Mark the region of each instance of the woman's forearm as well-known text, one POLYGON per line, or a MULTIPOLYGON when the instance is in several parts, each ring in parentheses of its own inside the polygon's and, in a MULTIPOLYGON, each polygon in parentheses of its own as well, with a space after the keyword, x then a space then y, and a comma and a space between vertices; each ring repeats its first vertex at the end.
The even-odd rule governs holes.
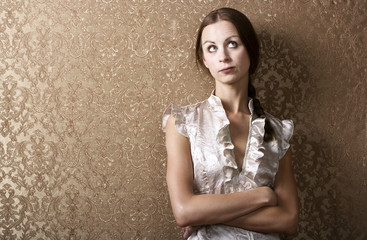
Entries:
POLYGON ((189 196, 185 194, 186 198, 183 194, 181 199, 171 199, 174 214, 177 224, 182 227, 189 226, 216 224, 223 222, 232 220, 247 214, 265 206, 270 206, 276 204, 276 200, 273 196, 272 190, 266 187, 262 187, 242 192, 227 194, 211 194, 193 195, 189 196))
POLYGON ((278 233, 293 234, 297 231, 298 219, 298 211, 289 211, 278 206, 271 206, 269 207, 265 207, 254 211, 248 214, 235 219, 224 223, 226 225, 242 228, 247 230, 268 233, 278 233))
POLYGON ((275 186, 274 190, 277 197, 277 206, 264 207, 248 214, 227 222, 225 224, 246 229, 249 230, 261 232, 276 232, 280 233, 293 234, 297 231, 298 219, 298 201, 296 185, 291 165, 291 154, 289 150, 280 163, 279 169, 275 179, 275 186))

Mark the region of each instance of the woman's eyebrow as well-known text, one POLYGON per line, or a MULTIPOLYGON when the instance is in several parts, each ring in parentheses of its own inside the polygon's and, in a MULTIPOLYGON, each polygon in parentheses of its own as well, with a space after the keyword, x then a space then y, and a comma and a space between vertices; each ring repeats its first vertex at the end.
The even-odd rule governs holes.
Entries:
POLYGON ((239 35, 233 35, 229 36, 229 37, 224 40, 227 41, 232 38, 236 37, 239 38, 239 35))
POLYGON ((201 45, 205 45, 207 43, 216 44, 214 43, 216 42, 207 40, 201 45))
MULTIPOLYGON (((227 37, 224 42, 228 41, 230 39, 235 37, 239 38, 239 35, 232 35, 228 37, 227 37)), ((215 44, 215 42, 210 40, 205 40, 207 41, 203 41, 205 42, 201 45, 205 45, 207 43, 215 44)))

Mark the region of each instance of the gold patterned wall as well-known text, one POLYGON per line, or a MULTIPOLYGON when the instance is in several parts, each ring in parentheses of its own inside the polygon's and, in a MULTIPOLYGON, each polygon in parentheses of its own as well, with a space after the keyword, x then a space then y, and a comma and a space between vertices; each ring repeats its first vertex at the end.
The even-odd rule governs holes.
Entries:
POLYGON ((169 103, 187 104, 208 98, 214 82, 194 65, 193 49, 196 30, 201 19, 212 9, 224 6, 234 7, 246 13, 253 23, 260 37, 262 48, 262 60, 255 81, 261 101, 269 112, 281 118, 293 119, 296 127, 293 139, 293 156, 300 201, 300 216, 299 233, 287 239, 366 239, 367 213, 367 136, 366 59, 367 5, 365 0, 241 0, 235 1, 190 0, 1 0, 0 8, 0 239, 180 239, 181 231, 175 224, 170 207, 165 182, 166 157, 163 134, 160 129, 162 112, 169 103))

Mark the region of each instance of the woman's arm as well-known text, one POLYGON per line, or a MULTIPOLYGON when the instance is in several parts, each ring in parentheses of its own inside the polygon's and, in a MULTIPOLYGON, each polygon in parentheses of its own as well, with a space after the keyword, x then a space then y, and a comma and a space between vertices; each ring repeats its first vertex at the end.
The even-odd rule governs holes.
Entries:
POLYGON ((276 197, 273 191, 267 187, 262 187, 242 192, 227 194, 210 194, 194 195, 193 190, 193 169, 190 150, 190 144, 187 138, 176 131, 174 117, 170 116, 167 122, 166 129, 167 167, 167 182, 170 199, 175 219, 178 225, 182 227, 200 225, 215 224, 232 220, 255 210, 261 207, 275 205, 276 203, 276 197))
POLYGON ((261 232, 268 232, 266 233, 274 232, 290 234, 295 234, 297 230, 298 220, 298 201, 296 183, 293 174, 291 163, 291 152, 288 151, 279 164, 279 168, 275 179, 274 190, 277 196, 278 205, 261 208, 255 211, 231 221, 224 223, 227 225, 243 228, 249 230, 261 232))

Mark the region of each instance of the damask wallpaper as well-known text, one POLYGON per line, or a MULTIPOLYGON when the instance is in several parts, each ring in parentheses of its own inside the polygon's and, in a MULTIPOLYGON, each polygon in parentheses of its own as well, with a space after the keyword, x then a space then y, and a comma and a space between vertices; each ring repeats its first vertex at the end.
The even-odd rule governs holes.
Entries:
POLYGON ((166 156, 161 121, 163 111, 171 102, 180 105, 192 103, 207 98, 213 88, 213 81, 195 66, 193 52, 196 31, 200 21, 210 10, 224 6, 234 7, 244 12, 252 21, 260 37, 262 48, 261 65, 255 79, 259 95, 267 111, 281 118, 293 119, 296 127, 292 144, 294 165, 300 200, 300 221, 298 234, 283 239, 367 239, 367 140, 366 55, 367 5, 365 0, 222 0, 85 0, 1 0, 0 8, 0 239, 181 239, 181 231, 175 224, 169 203, 165 180, 166 156))

